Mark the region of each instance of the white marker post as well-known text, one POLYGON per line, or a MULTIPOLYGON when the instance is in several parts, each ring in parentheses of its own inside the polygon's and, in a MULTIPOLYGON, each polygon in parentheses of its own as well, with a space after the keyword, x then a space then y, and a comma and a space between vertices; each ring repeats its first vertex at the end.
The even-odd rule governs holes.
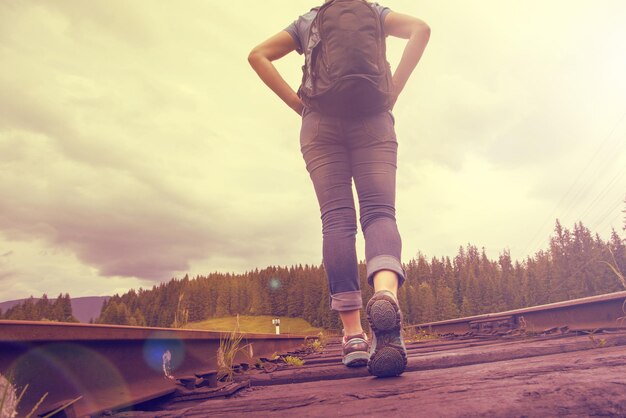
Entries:
POLYGON ((276 335, 279 335, 280 333, 280 319, 276 318, 272 320, 272 323, 275 325, 276 329, 276 335))

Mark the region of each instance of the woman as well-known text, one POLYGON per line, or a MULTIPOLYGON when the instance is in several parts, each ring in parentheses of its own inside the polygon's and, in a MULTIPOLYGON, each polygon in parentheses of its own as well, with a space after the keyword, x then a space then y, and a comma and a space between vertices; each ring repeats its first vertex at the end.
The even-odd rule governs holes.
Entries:
POLYGON ((328 279, 331 298, 331 309, 338 311, 344 328, 343 347, 343 363, 349 367, 366 365, 374 376, 398 376, 406 368, 406 351, 402 338, 402 316, 397 300, 397 291, 406 277, 401 264, 401 241, 395 218, 395 182, 397 155, 397 143, 391 109, 421 57, 429 39, 431 29, 422 21, 414 17, 394 12, 376 3, 370 5, 379 17, 385 36, 392 36, 408 40, 399 64, 393 73, 389 110, 357 117, 345 117, 326 114, 323 109, 306 108, 302 99, 284 80, 271 62, 293 51, 307 52, 311 25, 318 13, 320 6, 301 16, 285 29, 258 45, 248 54, 250 64, 265 84, 302 118, 300 141, 301 150, 320 205, 323 237, 323 263, 328 279), (352 192, 352 179, 354 179, 359 201, 361 229, 364 233, 368 283, 374 287, 374 295, 367 304, 366 311, 373 334, 371 346, 361 326, 360 315, 362 304, 357 267, 355 240, 357 229, 355 207, 352 192))

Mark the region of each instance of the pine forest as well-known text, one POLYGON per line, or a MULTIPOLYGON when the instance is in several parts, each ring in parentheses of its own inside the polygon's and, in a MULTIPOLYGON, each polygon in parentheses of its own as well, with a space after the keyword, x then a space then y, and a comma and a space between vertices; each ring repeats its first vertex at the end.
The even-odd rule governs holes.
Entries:
MULTIPOLYGON (((548 249, 541 251, 521 262, 511 260, 508 250, 503 251, 496 260, 488 259, 484 250, 472 245, 459 248, 457 256, 427 259, 422 253, 404 264, 407 278, 398 295, 407 323, 415 324, 537 305, 624 290, 626 286, 611 266, 626 272, 626 247, 622 238, 614 230, 607 242, 592 233, 581 223, 575 224, 573 230, 566 229, 557 221, 548 249)), ((99 322, 106 323, 125 323, 167 327, 209 318, 237 315, 266 315, 302 317, 313 325, 331 329, 340 329, 339 315, 329 310, 329 295, 323 265, 298 265, 289 267, 269 267, 240 274, 217 273, 191 278, 174 279, 147 290, 141 289, 112 297, 104 307, 99 322)), ((372 290, 366 282, 365 264, 361 261, 359 269, 364 302, 372 296, 372 290)))
MULTIPOLYGON (((407 278, 398 295, 406 323, 417 324, 484 313, 495 312, 626 290, 621 272, 626 272, 626 245, 618 233, 613 231, 608 241, 604 241, 581 223, 576 223, 571 231, 557 221, 547 248, 521 261, 513 261, 507 249, 495 260, 488 258, 485 250, 470 244, 460 248, 454 257, 428 258, 421 252, 404 264, 407 278)), ((115 295, 104 304, 98 323, 164 327, 175 327, 209 318, 242 315, 272 315, 304 318, 314 326, 340 330, 339 315, 329 310, 329 296, 324 269, 322 264, 258 269, 241 274, 215 272, 204 276, 176 278, 148 289, 131 290, 121 295, 115 295)), ((42 300, 15 307, 0 316, 6 319, 52 319, 71 318, 71 313, 56 314, 60 307, 44 311, 42 300), (37 317, 24 317, 29 308, 37 317)), ((372 296, 372 290, 366 282, 365 263, 360 262, 359 269, 364 302, 372 296)))

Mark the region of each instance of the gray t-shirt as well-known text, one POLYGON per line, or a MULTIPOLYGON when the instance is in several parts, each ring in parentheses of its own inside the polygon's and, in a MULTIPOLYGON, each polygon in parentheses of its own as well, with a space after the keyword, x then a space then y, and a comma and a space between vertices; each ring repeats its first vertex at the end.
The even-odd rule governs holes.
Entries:
MULTIPOLYGON (((309 39, 309 31, 311 24, 317 13, 319 7, 316 7, 293 22, 285 29, 293 38, 297 46, 297 52, 302 55, 304 51, 304 45, 308 45, 309 39)), ((391 11, 388 7, 384 7, 376 3, 372 3, 374 8, 379 14, 384 27, 384 21, 387 15, 391 11)))

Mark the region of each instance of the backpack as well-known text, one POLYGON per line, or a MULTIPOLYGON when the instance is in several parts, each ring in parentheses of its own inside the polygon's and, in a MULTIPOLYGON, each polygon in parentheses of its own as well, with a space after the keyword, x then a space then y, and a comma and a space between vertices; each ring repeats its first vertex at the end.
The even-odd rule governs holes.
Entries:
POLYGON ((319 7, 316 15, 310 26, 309 41, 305 48, 305 64, 303 68, 303 78, 298 94, 306 107, 328 115, 344 117, 357 117, 390 110, 393 84, 390 66, 386 58, 385 33, 379 14, 366 0, 332 0, 319 7))

